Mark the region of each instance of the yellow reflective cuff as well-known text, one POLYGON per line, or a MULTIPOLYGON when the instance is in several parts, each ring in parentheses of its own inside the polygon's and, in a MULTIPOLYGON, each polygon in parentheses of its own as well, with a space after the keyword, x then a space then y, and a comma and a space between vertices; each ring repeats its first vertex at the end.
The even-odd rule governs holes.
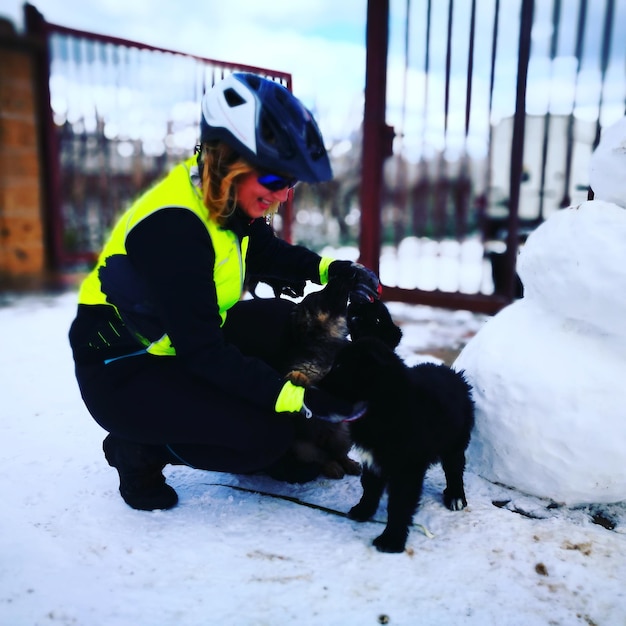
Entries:
POLYGON ((291 381, 287 381, 284 385, 279 394, 275 404, 275 411, 279 413, 284 412, 298 412, 302 409, 304 402, 304 396, 305 388, 303 387, 294 385, 291 381))
POLYGON ((328 257, 322 257, 319 265, 320 281, 322 285, 328 284, 328 269, 331 263, 335 261, 336 259, 328 257))
POLYGON ((165 333, 160 339, 155 341, 151 343, 146 348, 146 352, 153 355, 158 356, 173 356, 177 353, 171 343, 169 336, 165 333))

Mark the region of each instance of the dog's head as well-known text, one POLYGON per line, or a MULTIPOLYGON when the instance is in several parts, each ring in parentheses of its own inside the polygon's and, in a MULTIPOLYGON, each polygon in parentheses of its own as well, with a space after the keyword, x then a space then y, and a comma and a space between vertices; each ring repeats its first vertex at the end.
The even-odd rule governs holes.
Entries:
POLYGON ((332 280, 323 289, 309 294, 302 299, 294 308, 292 312, 292 326, 297 336, 324 336, 336 338, 346 338, 348 333, 346 323, 346 312, 350 285, 346 282, 339 280, 332 280))
MULTIPOLYGON (((389 382, 402 375, 404 368, 403 362, 388 345, 376 337, 366 337, 350 342, 340 349, 328 374, 318 384, 330 393, 351 401, 379 399, 381 395, 381 389, 389 387, 389 382)), ((393 394, 393 389, 389 388, 388 392, 393 394)))
POLYGON ((380 339, 391 349, 395 349, 400 342, 402 335, 401 329, 394 323, 387 307, 381 300, 375 300, 371 302, 360 300, 350 301, 347 310, 347 319, 348 329, 353 341, 366 337, 374 337, 380 339))

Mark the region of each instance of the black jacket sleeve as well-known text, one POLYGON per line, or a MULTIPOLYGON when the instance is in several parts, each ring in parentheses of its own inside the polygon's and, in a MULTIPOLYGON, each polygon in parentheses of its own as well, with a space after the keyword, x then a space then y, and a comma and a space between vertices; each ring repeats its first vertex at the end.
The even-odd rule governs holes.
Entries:
POLYGON ((247 274, 254 276, 262 276, 268 278, 277 278, 289 281, 308 280, 320 285, 319 266, 321 257, 305 247, 290 244, 276 236, 272 228, 262 219, 256 219, 248 228, 250 240, 247 258, 247 274))
MULTIPOLYGON (((157 313, 176 350, 177 357, 192 375, 198 376, 210 384, 271 410, 283 384, 280 374, 260 360, 243 356, 236 347, 225 342, 221 328, 213 272, 215 256, 210 236, 199 218, 187 209, 168 208, 160 210, 146 218, 132 229, 127 239, 127 255, 134 268, 145 284, 157 313)), ((267 259, 264 251, 259 250, 260 258, 267 259)))

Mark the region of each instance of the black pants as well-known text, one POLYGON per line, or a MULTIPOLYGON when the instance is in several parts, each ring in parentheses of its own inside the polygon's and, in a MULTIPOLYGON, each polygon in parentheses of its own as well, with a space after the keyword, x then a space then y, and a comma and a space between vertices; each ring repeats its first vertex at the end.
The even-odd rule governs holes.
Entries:
MULTIPOLYGON (((177 359, 143 354, 103 364, 76 365, 76 375, 84 402, 98 424, 112 434, 132 441, 149 444, 165 444, 180 461, 197 468, 238 473, 251 472, 266 468, 283 455, 293 442, 296 416, 267 411, 209 386, 206 382, 191 376, 180 365, 177 359)), ((239 302, 230 310, 223 330, 227 341, 237 346, 244 354, 260 358, 277 368, 286 353, 290 338, 287 319, 294 303, 283 299, 256 299, 239 302)))

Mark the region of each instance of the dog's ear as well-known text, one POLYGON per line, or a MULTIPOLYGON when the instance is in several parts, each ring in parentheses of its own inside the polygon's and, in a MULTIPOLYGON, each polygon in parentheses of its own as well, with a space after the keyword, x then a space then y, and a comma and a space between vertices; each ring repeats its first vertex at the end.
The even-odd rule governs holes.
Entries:
POLYGON ((387 307, 381 300, 375 302, 377 319, 379 323, 380 337, 388 346, 394 349, 399 345, 402 337, 402 330, 394 323, 391 315, 387 307))
POLYGON ((334 316, 341 316, 345 317, 348 304, 348 291, 347 286, 340 281, 331 281, 322 289, 309 293, 298 305, 316 313, 323 312, 327 312, 334 316))
POLYGON ((388 345, 394 350, 399 344, 401 340, 403 335, 402 331, 399 327, 393 324, 388 328, 385 340, 388 345))
POLYGON ((384 303, 378 299, 374 301, 365 303, 356 302, 349 305, 347 318, 349 331, 354 340, 366 337, 375 337, 381 339, 390 348, 395 349, 399 344, 402 337, 402 331, 394 322, 388 309, 384 303))

